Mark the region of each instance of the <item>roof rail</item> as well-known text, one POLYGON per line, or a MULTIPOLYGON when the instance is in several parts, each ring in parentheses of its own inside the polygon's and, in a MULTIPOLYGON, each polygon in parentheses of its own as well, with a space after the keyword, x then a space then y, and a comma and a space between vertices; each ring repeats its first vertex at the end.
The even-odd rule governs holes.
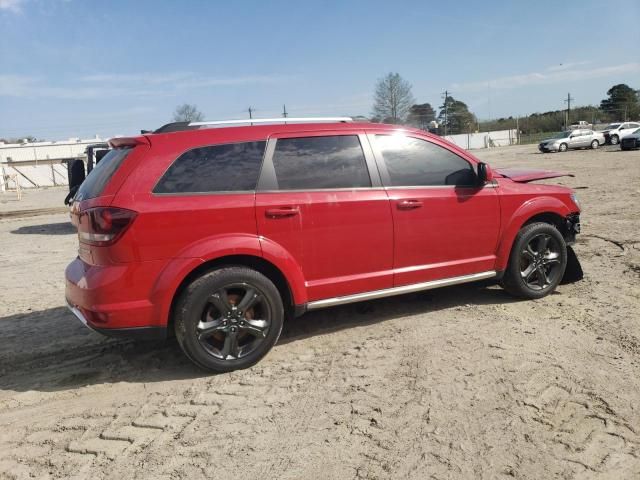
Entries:
POLYGON ((246 119, 215 121, 191 122, 187 126, 194 127, 219 126, 246 124, 259 124, 288 123, 323 123, 328 122, 332 123, 343 122, 341 123, 353 122, 352 117, 315 117, 299 118, 280 117, 276 118, 246 119))

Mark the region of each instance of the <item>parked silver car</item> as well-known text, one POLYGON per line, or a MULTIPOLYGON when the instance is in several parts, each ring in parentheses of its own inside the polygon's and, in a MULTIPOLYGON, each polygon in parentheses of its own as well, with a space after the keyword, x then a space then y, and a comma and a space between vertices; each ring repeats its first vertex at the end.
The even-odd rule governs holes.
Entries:
POLYGON ((590 148, 595 149, 605 144, 605 140, 604 135, 600 132, 595 132, 589 129, 576 129, 561 132, 549 139, 543 140, 539 145, 540 152, 563 152, 569 149, 584 148, 590 148))

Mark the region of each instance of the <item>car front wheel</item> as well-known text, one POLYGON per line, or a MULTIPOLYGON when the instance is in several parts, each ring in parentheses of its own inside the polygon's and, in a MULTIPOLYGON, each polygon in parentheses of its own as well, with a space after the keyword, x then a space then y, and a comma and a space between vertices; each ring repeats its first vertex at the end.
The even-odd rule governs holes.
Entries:
POLYGON ((598 140, 593 140, 591 143, 591 148, 593 149, 597 149, 599 147, 599 143, 598 140))
POLYGON ((612 145, 617 145, 619 142, 619 137, 617 135, 613 135, 610 137, 610 141, 612 145))
POLYGON ((559 146, 559 151, 562 152, 566 152, 568 148, 567 144, 565 143, 561 143, 559 146))
POLYGON ((278 290, 269 279, 257 271, 241 266, 233 266, 218 269, 205 274, 193 281, 183 292, 178 299, 174 310, 174 323, 177 340, 185 353, 195 364, 205 369, 216 372, 225 372, 250 367, 264 357, 277 341, 282 330, 284 315, 283 303, 278 290))
POLYGON ((507 292, 518 297, 530 299, 542 298, 555 290, 563 277, 567 262, 567 251, 566 244, 562 235, 555 227, 547 223, 533 223, 522 228, 516 237, 510 256, 509 262, 501 283, 507 292))

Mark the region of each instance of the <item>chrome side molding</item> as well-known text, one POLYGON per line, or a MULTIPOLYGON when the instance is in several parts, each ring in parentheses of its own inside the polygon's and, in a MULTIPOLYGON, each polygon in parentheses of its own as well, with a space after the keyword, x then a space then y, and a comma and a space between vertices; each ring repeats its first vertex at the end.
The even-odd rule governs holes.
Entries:
POLYGON ((482 280, 496 277, 496 271, 487 271, 478 273, 461 276, 442 279, 379 290, 338 297, 331 298, 309 302, 307 305, 307 310, 313 310, 356 302, 381 298, 397 295, 432 289, 482 280))

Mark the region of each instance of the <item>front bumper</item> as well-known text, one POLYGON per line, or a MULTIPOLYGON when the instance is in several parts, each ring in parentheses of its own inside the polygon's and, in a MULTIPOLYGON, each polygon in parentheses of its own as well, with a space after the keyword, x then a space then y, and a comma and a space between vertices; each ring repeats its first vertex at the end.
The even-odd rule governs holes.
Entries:
POLYGON ((574 244, 576 239, 576 235, 580 233, 581 229, 580 218, 580 213, 569 214, 565 219, 565 227, 564 232, 565 242, 569 245, 574 244))
POLYGON ((540 151, 540 152, 544 153, 553 152, 557 152, 558 150, 558 146, 553 144, 540 144, 538 147, 540 151))

